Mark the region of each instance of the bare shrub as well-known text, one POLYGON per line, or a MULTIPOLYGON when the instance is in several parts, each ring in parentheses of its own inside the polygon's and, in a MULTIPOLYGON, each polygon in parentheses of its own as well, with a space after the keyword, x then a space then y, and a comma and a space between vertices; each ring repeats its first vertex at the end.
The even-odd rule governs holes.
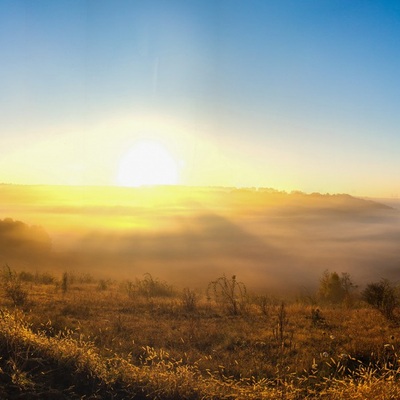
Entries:
POLYGON ((271 310, 275 302, 276 301, 269 296, 267 295, 259 295, 254 298, 254 302, 257 306, 263 315, 267 317, 270 316, 271 310))
POLYGON ((181 300, 183 308, 187 311, 192 312, 196 310, 197 308, 198 299, 198 295, 192 290, 188 288, 184 288, 186 289, 183 289, 181 300))
POLYGON ((233 275, 229 280, 224 274, 223 276, 214 281, 210 282, 208 286, 207 292, 207 296, 210 297, 210 292, 211 292, 216 302, 228 310, 229 313, 233 315, 237 315, 244 310, 247 302, 247 292, 244 283, 236 281, 236 275, 233 275))
POLYGON ((14 271, 7 265, 3 268, 3 286, 6 297, 10 299, 13 302, 14 306, 22 307, 26 305, 28 301, 28 292, 23 289, 21 281, 18 274, 14 271))
POLYGON ((132 281, 128 280, 123 284, 123 288, 127 294, 130 299, 134 298, 136 294, 135 285, 132 281))
POLYGON ((276 318, 276 325, 274 329, 273 327, 273 335, 275 339, 279 344, 279 345, 283 347, 284 345, 285 340, 287 337, 287 333, 288 321, 285 303, 282 301, 278 309, 277 315, 276 318))
POLYGON ((135 289, 136 293, 147 298, 160 297, 172 297, 174 293, 173 292, 173 288, 165 282, 160 281, 156 278, 153 278, 150 273, 145 273, 143 280, 136 279, 135 289))
POLYGON ((70 277, 68 273, 66 272, 64 272, 62 276, 61 283, 61 288, 63 293, 65 294, 68 290, 70 283, 70 277))
POLYGON ((100 279, 98 283, 97 287, 99 291, 103 291, 107 290, 110 284, 110 280, 100 279))

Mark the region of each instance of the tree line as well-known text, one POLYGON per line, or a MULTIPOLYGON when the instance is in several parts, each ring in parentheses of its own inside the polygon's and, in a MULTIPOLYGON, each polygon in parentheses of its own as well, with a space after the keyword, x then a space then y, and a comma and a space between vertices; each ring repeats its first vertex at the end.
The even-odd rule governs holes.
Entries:
MULTIPOLYGON (((340 275, 336 272, 325 271, 321 277, 317 296, 318 300, 323 303, 337 304, 351 302, 354 300, 357 287, 352 280, 349 273, 343 273, 340 275)), ((387 319, 394 320, 396 308, 400 305, 400 294, 397 287, 393 283, 386 279, 382 279, 379 281, 369 283, 359 294, 361 299, 382 313, 387 319)))

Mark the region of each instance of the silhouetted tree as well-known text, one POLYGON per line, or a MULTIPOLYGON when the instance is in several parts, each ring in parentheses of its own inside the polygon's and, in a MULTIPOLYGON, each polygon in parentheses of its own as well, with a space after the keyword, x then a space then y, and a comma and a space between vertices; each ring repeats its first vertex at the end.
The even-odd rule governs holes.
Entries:
POLYGON ((385 317, 391 320, 394 319, 394 311, 398 303, 395 287, 386 279, 382 279, 380 282, 372 283, 368 284, 361 294, 363 300, 364 300, 369 304, 380 311, 385 317))

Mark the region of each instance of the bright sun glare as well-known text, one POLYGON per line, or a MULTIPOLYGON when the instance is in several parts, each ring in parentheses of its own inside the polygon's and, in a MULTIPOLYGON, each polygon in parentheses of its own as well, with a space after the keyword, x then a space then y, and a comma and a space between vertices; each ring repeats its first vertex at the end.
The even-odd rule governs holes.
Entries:
POLYGON ((178 165, 167 149, 157 142, 153 141, 143 141, 138 143, 127 152, 120 161, 117 181, 119 185, 137 187, 145 185, 171 185, 178 184, 179 180, 179 170, 178 165))

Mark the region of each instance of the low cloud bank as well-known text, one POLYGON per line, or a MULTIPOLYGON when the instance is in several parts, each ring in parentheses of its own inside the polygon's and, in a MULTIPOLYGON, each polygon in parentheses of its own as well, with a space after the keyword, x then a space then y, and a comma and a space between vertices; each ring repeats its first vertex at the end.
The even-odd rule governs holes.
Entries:
POLYGON ((147 272, 180 286, 201 287, 222 274, 235 275, 249 287, 255 290, 277 290, 315 286, 324 270, 350 273, 354 281, 360 285, 384 277, 396 280, 400 263, 400 223, 399 211, 376 202, 358 199, 345 195, 327 195, 294 193, 290 194, 270 190, 258 191, 252 190, 167 188, 143 189, 95 189, 86 191, 84 199, 63 189, 68 194, 62 198, 54 187, 32 193, 25 187, 31 202, 14 201, 7 217, 19 217, 25 221, 38 223, 46 229, 9 219, 0 220, 0 261, 36 268, 80 271, 98 276, 132 279, 147 272))

